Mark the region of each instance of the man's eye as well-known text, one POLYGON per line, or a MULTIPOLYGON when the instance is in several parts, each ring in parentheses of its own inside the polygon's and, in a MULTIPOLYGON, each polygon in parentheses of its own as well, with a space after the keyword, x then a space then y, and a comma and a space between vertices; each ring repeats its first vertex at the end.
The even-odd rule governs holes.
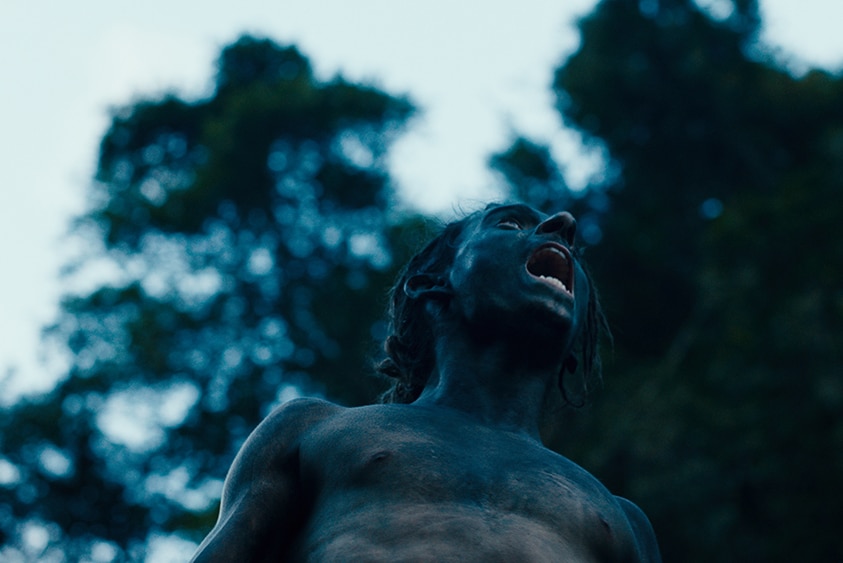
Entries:
POLYGON ((521 224, 515 220, 511 219, 505 219, 500 221, 497 225, 498 228, 508 229, 521 230, 522 228, 521 224))

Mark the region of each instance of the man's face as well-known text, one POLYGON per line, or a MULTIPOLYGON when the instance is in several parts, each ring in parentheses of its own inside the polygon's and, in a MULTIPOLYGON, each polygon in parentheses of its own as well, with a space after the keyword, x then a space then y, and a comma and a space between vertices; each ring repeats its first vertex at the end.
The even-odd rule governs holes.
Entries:
POLYGON ((568 347, 581 329, 585 319, 589 297, 588 281, 571 249, 575 226, 574 218, 565 213, 548 216, 524 205, 507 205, 488 210, 471 221, 461 236, 450 275, 450 281, 454 294, 451 307, 475 329, 486 332, 502 332, 508 337, 548 340, 557 343, 561 341, 568 347))

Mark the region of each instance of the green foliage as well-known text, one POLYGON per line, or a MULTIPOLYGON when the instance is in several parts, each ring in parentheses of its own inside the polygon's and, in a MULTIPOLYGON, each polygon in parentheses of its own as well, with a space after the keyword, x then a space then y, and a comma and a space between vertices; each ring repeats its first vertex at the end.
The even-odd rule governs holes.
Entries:
POLYGON ((537 144, 523 137, 518 137, 508 149, 491 157, 489 163, 490 167, 501 174, 509 187, 512 199, 519 201, 529 201, 533 206, 546 212, 552 209, 569 209, 571 200, 563 174, 554 161, 548 147, 537 144))
POLYGON ((149 537, 174 531, 197 540, 212 525, 222 479, 240 443, 273 405, 292 393, 317 393, 349 405, 372 401, 385 385, 371 374, 370 362, 381 327, 387 288, 408 252, 405 222, 420 222, 389 211, 393 198, 383 159, 390 143, 414 111, 408 100, 336 78, 325 84, 314 79, 309 62, 297 49, 246 36, 221 51, 214 92, 205 100, 184 100, 174 96, 140 102, 116 111, 102 144, 90 211, 78 221, 79 233, 88 233, 92 262, 108 262, 113 273, 107 282, 89 293, 67 295, 49 337, 70 352, 69 374, 50 394, 25 401, 4 413, 0 427, 3 458, 20 472, 19 483, 0 489, 0 523, 6 544, 21 545, 18 535, 26 521, 40 521, 51 534, 51 550, 75 561, 97 542, 109 542, 120 558, 141 559, 149 537), (134 426, 137 431, 125 437, 119 430, 134 426))
MULTIPOLYGON (((769 60, 755 41, 760 22, 755 1, 735 2, 730 16, 716 21, 690 0, 641 1, 605 0, 581 22, 582 46, 554 75, 558 106, 566 122, 606 147, 619 174, 589 191, 605 195, 604 208, 594 207, 603 239, 587 252, 615 334, 613 361, 607 362, 604 387, 586 412, 562 417, 569 426, 554 433, 557 446, 598 474, 612 489, 639 502, 654 522, 666 561, 833 561, 843 556, 836 524, 843 521, 843 511, 833 499, 843 496, 843 384, 840 377, 843 310, 839 283, 843 258, 840 227, 843 169, 843 79, 818 70, 795 78, 769 60)), ((509 172, 517 193, 531 197, 517 183, 525 176, 540 177, 534 159, 522 159, 520 174, 509 172)), ((509 163, 528 145, 521 140, 507 154, 509 163)))
MULTIPOLYGON (((843 496, 843 379, 843 297, 840 288, 843 153, 843 79, 817 70, 796 78, 770 62, 756 42, 760 23, 756 0, 733 0, 731 13, 717 20, 689 0, 604 0, 581 22, 582 45, 554 74, 558 108, 566 122, 606 149, 611 158, 604 182, 570 194, 548 148, 522 138, 490 161, 510 184, 513 196, 548 210, 564 207, 574 211, 615 337, 615 350, 605 359, 605 384, 585 410, 565 413, 549 432, 556 447, 595 473, 614 491, 640 503, 654 523, 666 561, 836 561, 843 556, 836 526, 843 518, 838 498, 843 496)), ((321 84, 301 52, 246 36, 222 51, 213 94, 202 100, 146 100, 117 111, 102 143, 91 209, 79 222, 80 232, 91 233, 92 258, 112 264, 111 281, 87 293, 67 296, 49 336, 70 351, 70 373, 51 393, 13 406, 0 417, 0 462, 18 472, 15 484, 0 486, 0 546, 19 546, 21 526, 33 520, 46 524, 56 553, 79 558, 97 541, 111 542, 121 559, 139 559, 150 535, 175 531, 197 538, 214 520, 221 479, 241 441, 273 404, 293 392, 322 393, 347 405, 369 402, 382 388, 376 378, 363 379, 385 301, 385 288, 421 235, 426 220, 389 213, 392 192, 383 163, 388 146, 413 112, 409 102, 339 78, 321 84), (115 434, 113 419, 130 419, 143 431, 129 437, 115 434)))

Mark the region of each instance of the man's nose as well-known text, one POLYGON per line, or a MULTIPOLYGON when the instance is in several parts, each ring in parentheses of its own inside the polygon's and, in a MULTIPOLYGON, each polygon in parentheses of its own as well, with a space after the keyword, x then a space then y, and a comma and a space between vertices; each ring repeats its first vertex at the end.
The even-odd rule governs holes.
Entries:
POLYGON ((560 212, 549 217, 540 223, 536 228, 537 234, 558 234, 563 237, 569 244, 573 244, 576 231, 576 221, 570 213, 566 212, 560 212))

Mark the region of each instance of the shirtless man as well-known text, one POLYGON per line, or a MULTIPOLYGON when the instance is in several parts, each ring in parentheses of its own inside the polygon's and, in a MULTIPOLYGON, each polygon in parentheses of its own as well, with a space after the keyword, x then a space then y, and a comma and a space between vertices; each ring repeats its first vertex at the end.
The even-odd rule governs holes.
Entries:
POLYGON ((583 468, 543 446, 538 435, 542 408, 566 371, 594 369, 600 315, 594 292, 573 248, 575 221, 568 212, 547 216, 523 205, 491 206, 450 225, 409 263, 392 293, 392 334, 385 345, 388 356, 380 370, 397 379, 384 404, 347 409, 318 399, 301 399, 285 403, 266 418, 243 445, 226 479, 218 522, 199 548, 194 561, 427 562, 657 562, 661 559, 653 530, 643 512, 627 500, 614 496, 583 468))

